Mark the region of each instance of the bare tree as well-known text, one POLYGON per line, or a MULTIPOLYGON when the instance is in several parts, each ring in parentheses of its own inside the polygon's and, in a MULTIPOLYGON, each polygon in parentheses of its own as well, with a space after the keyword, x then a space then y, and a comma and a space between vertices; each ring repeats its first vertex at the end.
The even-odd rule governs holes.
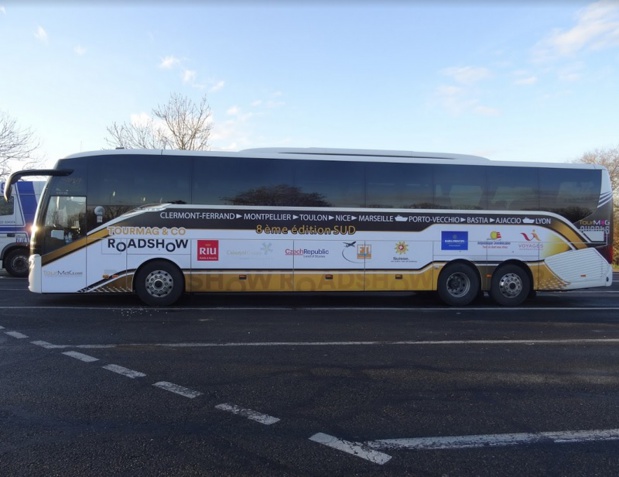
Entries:
POLYGON ((585 163, 601 165, 607 168, 609 172, 613 191, 614 217, 614 224, 613 243, 615 262, 619 264, 619 146, 607 149, 596 149, 586 153, 577 161, 585 163))
POLYGON ((16 120, 5 113, 0 111, 0 177, 7 175, 15 163, 30 163, 35 162, 32 156, 34 152, 39 146, 39 141, 34 137, 34 133, 29 129, 19 127, 16 120))
POLYGON ((615 206, 618 206, 619 182, 619 146, 607 149, 596 149, 586 153, 577 161, 589 164, 596 164, 604 166, 609 172, 615 199, 615 206))
POLYGON ((179 94, 171 94, 169 101, 163 105, 159 105, 152 110, 152 117, 144 124, 126 123, 120 124, 114 123, 107 129, 109 136, 105 140, 112 147, 159 149, 204 150, 208 149, 211 130, 211 111, 205 95, 198 104, 186 97, 179 94))

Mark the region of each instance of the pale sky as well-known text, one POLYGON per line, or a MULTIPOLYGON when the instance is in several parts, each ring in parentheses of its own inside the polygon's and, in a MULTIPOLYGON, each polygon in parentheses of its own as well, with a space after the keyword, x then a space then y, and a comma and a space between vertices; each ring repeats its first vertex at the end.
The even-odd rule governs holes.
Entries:
POLYGON ((0 109, 34 132, 41 140, 40 154, 48 165, 69 154, 105 148, 106 126, 147 117, 155 106, 166 103, 171 93, 180 93, 198 102, 205 93, 213 113, 212 150, 231 150, 267 146, 364 148, 475 154, 498 160, 569 162, 593 149, 619 146, 619 0, 459 1, 303 0, 154 1, 0 0, 0 109))

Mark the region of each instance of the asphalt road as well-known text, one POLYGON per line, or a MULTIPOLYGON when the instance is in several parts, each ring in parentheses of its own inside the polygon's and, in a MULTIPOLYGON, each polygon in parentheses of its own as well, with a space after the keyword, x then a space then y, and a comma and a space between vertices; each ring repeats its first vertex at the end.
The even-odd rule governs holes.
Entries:
POLYGON ((179 307, 164 309, 143 308, 134 296, 42 296, 28 293, 26 281, 0 275, 0 475, 15 476, 203 475, 300 476, 400 475, 423 476, 617 475, 619 471, 619 282, 605 290, 542 294, 518 309, 497 308, 488 299, 468 308, 445 308, 431 295, 225 295, 188 297, 179 307))

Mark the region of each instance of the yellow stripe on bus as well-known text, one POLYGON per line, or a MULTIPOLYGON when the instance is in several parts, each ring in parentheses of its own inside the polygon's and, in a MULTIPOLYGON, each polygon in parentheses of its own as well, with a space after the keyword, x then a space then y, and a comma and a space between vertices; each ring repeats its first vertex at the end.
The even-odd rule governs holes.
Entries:
POLYGON ((435 275, 432 266, 418 272, 402 271, 379 271, 375 272, 328 271, 323 270, 314 272, 304 271, 300 272, 274 271, 261 272, 253 271, 219 271, 215 272, 201 271, 185 272, 186 292, 309 292, 318 291, 322 292, 335 291, 387 291, 432 290, 436 288, 435 275))

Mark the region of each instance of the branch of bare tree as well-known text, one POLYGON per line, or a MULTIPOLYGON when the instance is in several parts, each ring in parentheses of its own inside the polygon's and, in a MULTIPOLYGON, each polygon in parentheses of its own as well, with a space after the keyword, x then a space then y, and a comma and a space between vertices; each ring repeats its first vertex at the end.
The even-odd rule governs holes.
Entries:
POLYGON ((153 149, 204 150, 209 149, 209 142, 211 131, 211 111, 205 95, 197 104, 190 99, 179 94, 171 94, 170 98, 166 104, 159 105, 151 111, 153 117, 142 123, 114 123, 107 129, 109 136, 105 139, 108 145, 113 147, 153 149))
POLYGON ((602 165, 608 170, 610 176, 614 198, 614 220, 613 243, 615 262, 619 261, 619 171, 619 146, 607 149, 595 149, 584 154, 578 161, 584 163, 602 165))
POLYGON ((5 113, 0 112, 0 177, 9 173, 11 168, 14 163, 22 163, 33 162, 32 155, 39 146, 39 141, 34 137, 34 133, 28 128, 20 128, 16 120, 5 113))

